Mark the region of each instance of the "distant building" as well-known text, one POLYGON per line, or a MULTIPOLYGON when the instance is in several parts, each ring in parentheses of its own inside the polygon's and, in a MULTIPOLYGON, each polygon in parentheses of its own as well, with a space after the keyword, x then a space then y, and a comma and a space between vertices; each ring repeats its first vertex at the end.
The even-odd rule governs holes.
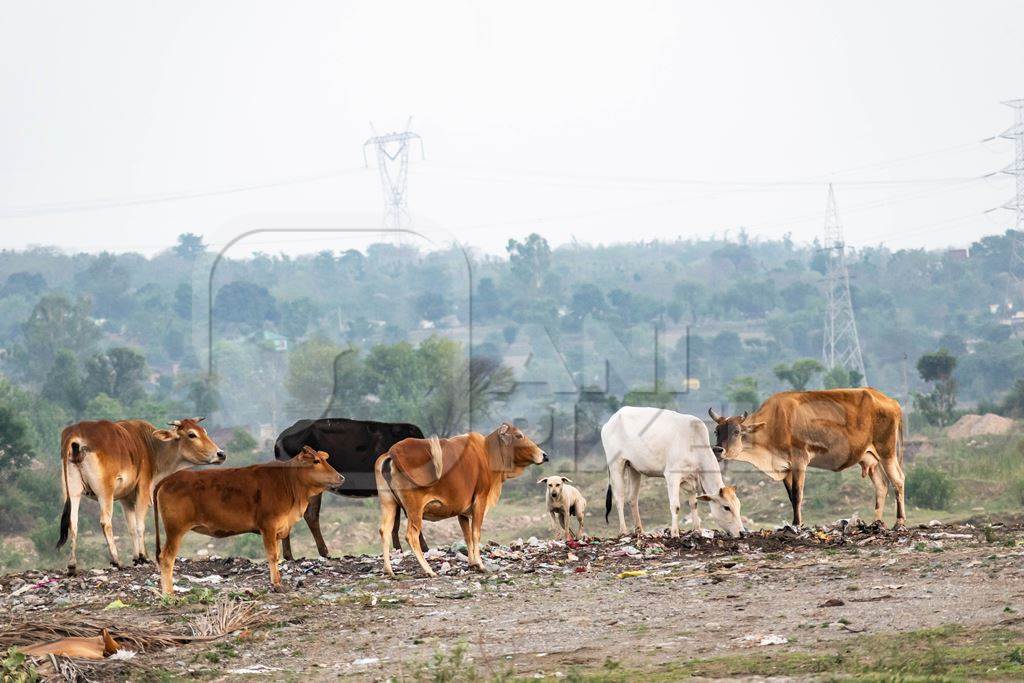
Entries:
POLYGON ((956 249, 949 249, 946 253, 946 257, 948 260, 960 262, 968 260, 970 256, 969 253, 969 249, 965 248, 958 248, 956 249))

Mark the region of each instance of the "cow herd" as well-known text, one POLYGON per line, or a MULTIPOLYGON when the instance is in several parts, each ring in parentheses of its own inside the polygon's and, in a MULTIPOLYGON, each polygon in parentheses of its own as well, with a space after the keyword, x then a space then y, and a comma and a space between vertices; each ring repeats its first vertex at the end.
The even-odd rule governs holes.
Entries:
MULTIPOLYGON (((280 434, 274 448, 275 461, 239 468, 190 468, 222 463, 226 456, 201 425, 202 417, 172 421, 165 430, 140 420, 80 422, 64 429, 61 440, 64 504, 58 548, 70 539, 69 573, 76 572, 78 512, 82 495, 99 501, 101 527, 113 566, 120 566, 112 525, 113 502, 121 501, 137 565, 149 561, 143 537, 149 505, 154 507, 157 558, 164 594, 173 593, 173 566, 183 536, 191 530, 214 538, 254 532, 262 537, 274 590, 281 590, 279 546, 291 561, 290 532, 300 517, 305 517, 321 556, 330 555, 319 524, 322 494, 329 491, 344 496, 379 497, 383 570, 392 576, 391 547, 400 547, 400 515, 407 516, 406 540, 425 575, 435 575, 424 555, 423 520, 459 519, 469 565, 486 572, 481 552, 481 532, 485 517, 500 498, 504 482, 548 461, 548 455, 518 427, 506 421, 490 432, 426 438, 415 425, 341 419, 301 420, 280 434)), ((793 509, 793 523, 799 525, 806 467, 839 471, 857 464, 875 487, 875 519, 881 521, 889 483, 896 493, 896 525, 904 524, 903 423, 899 403, 872 388, 780 393, 770 397, 755 413, 724 417, 709 409, 715 432, 715 445, 703 420, 658 408, 623 407, 600 430, 609 473, 605 510, 606 522, 615 504, 620 533, 628 534, 624 512, 628 501, 636 533, 644 533, 637 505, 642 477, 663 477, 667 485, 671 536, 680 535, 680 492, 685 492, 693 528, 701 528, 698 502, 708 502, 712 520, 726 533, 736 536, 745 531, 738 492, 724 482, 720 462, 742 459, 786 486, 793 509)), ((536 482, 545 486, 546 509, 566 539, 583 534, 587 500, 569 478, 550 474, 536 482)))

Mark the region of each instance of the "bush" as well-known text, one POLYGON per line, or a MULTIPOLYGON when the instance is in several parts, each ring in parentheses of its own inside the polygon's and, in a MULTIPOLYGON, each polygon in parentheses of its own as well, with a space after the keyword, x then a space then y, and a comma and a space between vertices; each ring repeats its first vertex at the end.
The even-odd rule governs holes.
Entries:
POLYGON ((918 467, 909 472, 906 479, 905 491, 907 500, 913 505, 924 508, 946 510, 951 506, 954 489, 954 483, 950 476, 939 470, 927 467, 918 467))
POLYGON ((1024 476, 1017 478, 1010 483, 1010 492, 1015 502, 1023 506, 1024 506, 1024 476))

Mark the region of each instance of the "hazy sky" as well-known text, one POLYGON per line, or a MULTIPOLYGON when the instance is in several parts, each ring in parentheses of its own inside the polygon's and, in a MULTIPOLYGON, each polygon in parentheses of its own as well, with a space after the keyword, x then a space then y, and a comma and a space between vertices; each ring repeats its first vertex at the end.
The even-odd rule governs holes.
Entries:
MULTIPOLYGON (((413 154, 407 197, 417 225, 438 225, 464 243, 499 253, 508 237, 539 231, 554 244, 685 237, 745 229, 753 236, 811 240, 821 232, 827 181, 833 179, 849 244, 956 245, 1010 226, 1012 213, 989 210, 1009 200, 1012 182, 1007 176, 978 179, 1010 163, 1010 141, 981 142, 1012 125, 1012 111, 999 102, 1024 96, 1024 4, 1018 1, 826 2, 370 2, 30 2, 2 0, 0 51, 0 247, 52 244, 66 249, 158 251, 184 231, 200 232, 217 245, 273 213, 280 224, 304 225, 304 214, 337 215, 339 224, 378 226, 382 200, 377 171, 363 169, 362 147, 373 121, 381 132, 403 127, 409 114, 425 143, 426 161, 413 154), (149 200, 266 184, 274 187, 165 202, 149 200)), ((271 251, 323 246, 312 241, 252 238, 246 246, 271 251)))

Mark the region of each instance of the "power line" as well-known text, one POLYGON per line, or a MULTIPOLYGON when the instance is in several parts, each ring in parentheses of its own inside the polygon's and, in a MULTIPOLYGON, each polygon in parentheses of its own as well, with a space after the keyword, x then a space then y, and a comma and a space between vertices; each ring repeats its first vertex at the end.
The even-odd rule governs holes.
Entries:
POLYGON ((253 184, 224 187, 214 189, 187 191, 142 196, 89 200, 85 201, 8 207, 0 207, 0 219, 5 219, 67 213, 74 213, 179 201, 240 193, 314 182, 355 173, 364 170, 359 167, 355 167, 262 182, 253 184))

